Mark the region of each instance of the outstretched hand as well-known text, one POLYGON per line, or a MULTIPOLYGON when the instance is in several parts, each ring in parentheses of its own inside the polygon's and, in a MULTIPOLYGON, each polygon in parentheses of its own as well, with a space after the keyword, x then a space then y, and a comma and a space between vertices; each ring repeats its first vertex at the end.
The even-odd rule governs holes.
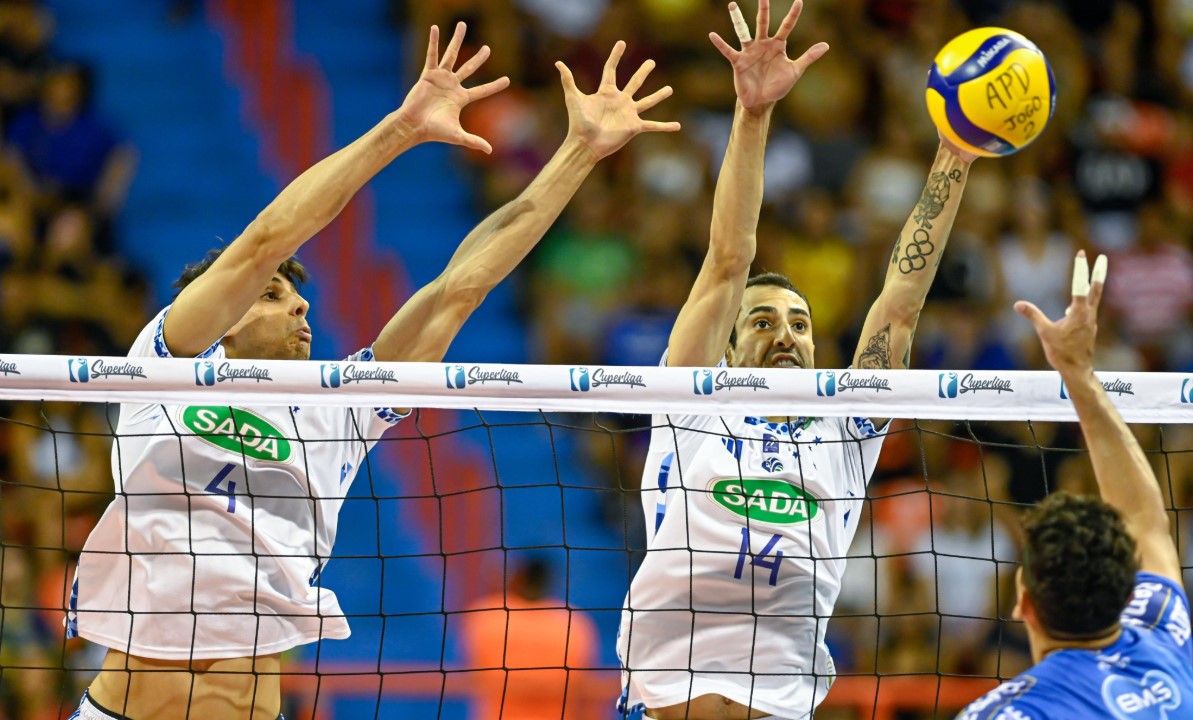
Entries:
POLYGON ((568 135, 586 145, 598 160, 617 151, 637 135, 646 132, 675 132, 681 129, 679 122, 659 122, 642 120, 640 114, 652 108, 672 94, 671 86, 667 86, 637 101, 632 98, 640 89, 655 66, 654 60, 646 60, 621 90, 616 87, 616 68, 626 48, 624 41, 617 41, 605 65, 600 84, 595 94, 585 95, 577 87, 570 69, 562 62, 555 63, 561 77, 569 119, 568 135))
POLYGON ((735 50, 715 32, 710 33, 711 42, 732 65, 734 73, 734 83, 739 101, 746 110, 755 110, 777 101, 786 95, 809 67, 829 50, 828 44, 823 42, 815 44, 796 60, 787 58, 787 39, 795 27, 803 7, 803 0, 795 0, 774 36, 769 36, 770 0, 760 0, 757 18, 757 37, 752 39, 736 2, 730 2, 729 9, 742 49, 735 50))
POLYGON ((1075 261, 1072 289, 1072 300, 1063 318, 1053 322, 1038 307, 1027 301, 1018 301, 1013 308, 1031 322, 1040 338, 1048 362, 1062 374, 1092 372, 1095 343, 1097 329, 1096 314, 1103 293, 1107 272, 1107 258, 1103 255, 1098 256, 1091 275, 1084 251, 1078 251, 1075 261))
POLYGON ((465 22, 459 22, 441 60, 439 56, 439 30, 436 25, 431 28, 425 65, 419 78, 406 97, 400 110, 422 141, 434 141, 457 145, 490 153, 493 149, 487 141, 464 130, 460 122, 460 111, 470 103, 492 95, 509 86, 509 79, 504 77, 473 88, 463 88, 463 82, 476 72, 490 55, 490 48, 486 45, 457 70, 453 70, 466 30, 465 22))

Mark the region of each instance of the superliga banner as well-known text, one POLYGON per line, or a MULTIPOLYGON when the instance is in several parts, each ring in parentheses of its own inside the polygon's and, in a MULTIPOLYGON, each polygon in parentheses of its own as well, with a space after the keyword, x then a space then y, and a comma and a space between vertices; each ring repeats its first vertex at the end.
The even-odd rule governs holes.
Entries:
MULTIPOLYGON (((493 410, 697 414, 894 417, 932 419, 1075 421, 1076 417, 1064 385, 1056 372, 887 370, 878 371, 733 368, 695 368, 408 363, 164 359, 90 356, 0 355, 0 399, 167 404, 192 404, 200 397, 204 404, 442 408, 484 408, 493 410)), ((1159 373, 1099 373, 1099 380, 1127 422, 1147 423, 1193 423, 1193 374, 1159 373)))

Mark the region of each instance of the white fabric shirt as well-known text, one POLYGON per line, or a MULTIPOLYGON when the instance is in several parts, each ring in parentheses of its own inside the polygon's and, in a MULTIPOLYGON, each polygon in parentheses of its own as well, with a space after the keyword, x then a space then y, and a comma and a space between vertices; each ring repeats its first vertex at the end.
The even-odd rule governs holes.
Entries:
POLYGON ((806 717, 824 699, 835 673, 824 639, 845 567, 845 559, 861 513, 864 495, 881 450, 882 436, 866 418, 800 418, 781 424, 754 417, 655 416, 642 485, 648 552, 632 582, 623 609, 618 641, 625 706, 666 707, 712 692, 779 717, 806 717))
MULTIPOLYGON (((112 454, 116 496, 88 538, 79 562, 68 618, 68 633, 137 656, 170 660, 209 659, 271 654, 324 638, 348 638, 349 627, 333 591, 320 586, 318 578, 334 546, 339 509, 369 449, 400 417, 387 408, 237 407, 198 404, 181 406, 122 404, 112 454)), ((196 387, 219 383, 252 384, 264 379, 231 376, 221 364, 225 352, 217 342, 196 360, 196 387)), ((162 335, 167 307, 144 328, 128 355, 169 357, 162 335)), ((371 362, 372 350, 364 349, 344 362, 371 362)))

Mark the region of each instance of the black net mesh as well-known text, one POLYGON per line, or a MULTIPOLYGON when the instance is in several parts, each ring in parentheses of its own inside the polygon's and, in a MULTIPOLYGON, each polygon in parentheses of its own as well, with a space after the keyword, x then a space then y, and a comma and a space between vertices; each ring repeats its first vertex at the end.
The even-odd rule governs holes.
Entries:
MULTIPOLYGON (((331 559, 319 558, 310 583, 335 591, 352 628, 352 638, 301 645, 280 655, 285 718, 410 718, 634 717, 633 697, 623 713, 616 709, 622 689, 618 645, 634 659, 635 636, 639 624, 621 626, 626 592, 663 524, 687 518, 679 532, 690 544, 653 550, 674 558, 645 587, 666 587, 662 596, 688 596, 675 639, 686 642, 719 613, 723 631, 757 645, 777 623, 824 627, 836 678, 816 718, 922 718, 950 716, 996 683, 1025 669, 1031 661, 1021 624, 1012 621, 1021 511, 1053 491, 1097 492, 1076 424, 893 421, 864 495, 778 492, 768 484, 767 461, 805 463, 861 452, 859 439, 832 442, 793 421, 773 442, 714 431, 708 446, 739 464, 738 476, 698 477, 695 465, 676 462, 661 496, 649 416, 430 411, 417 411, 383 437, 361 466, 338 511, 339 529, 331 559), (835 609, 814 608, 805 618, 772 617, 765 598, 802 573, 810 589, 848 558, 835 609), (840 522, 849 548, 843 557, 805 549, 795 539, 795 525, 775 521, 782 516, 840 522), (676 503, 716 509, 719 526, 699 530, 694 510, 675 515, 676 503), (701 555, 718 554, 724 577, 703 578, 701 555)), ((70 716, 105 658, 105 647, 64 633, 76 564, 89 533, 114 498, 111 456, 118 407, 98 404, 12 403, 3 406, 0 507, 0 717, 16 720, 70 716)), ((1136 426, 1169 505, 1182 559, 1190 520, 1193 432, 1188 426, 1136 426)), ((758 662, 723 668, 723 679, 762 699, 776 677, 791 684, 828 676, 807 651, 794 672, 758 662)), ((187 491, 225 494, 242 514, 268 493, 252 463, 242 486, 190 480, 187 491)), ((726 660, 692 650, 684 663, 639 661, 692 689, 726 660)), ((300 454, 316 443, 361 443, 360 437, 288 437, 300 454)), ((684 431, 676 417, 655 427, 656 443, 684 431)), ((635 614, 659 609, 630 595, 635 614)), ((257 679, 273 679, 279 670, 261 667, 257 679)), ((135 622, 155 622, 151 611, 135 622)))

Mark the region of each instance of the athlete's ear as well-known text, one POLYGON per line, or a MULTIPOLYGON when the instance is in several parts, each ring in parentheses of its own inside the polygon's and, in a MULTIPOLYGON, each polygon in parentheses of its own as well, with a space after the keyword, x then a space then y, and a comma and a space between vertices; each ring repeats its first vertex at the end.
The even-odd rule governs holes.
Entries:
POLYGON ((1017 603, 1012 615, 1012 619, 1022 620, 1029 627, 1038 631, 1042 631, 1042 626, 1039 619, 1038 613, 1030 594, 1023 589, 1019 594, 1017 603))
POLYGON ((1016 601, 1012 611, 1011 619, 1019 621, 1024 620, 1024 612, 1023 608, 1026 598, 1026 593, 1022 581, 1022 566, 1016 569, 1015 580, 1016 601))
POLYGON ((731 367, 736 367, 735 356, 735 348, 733 344, 727 343, 724 355, 725 355, 726 364, 731 367))

